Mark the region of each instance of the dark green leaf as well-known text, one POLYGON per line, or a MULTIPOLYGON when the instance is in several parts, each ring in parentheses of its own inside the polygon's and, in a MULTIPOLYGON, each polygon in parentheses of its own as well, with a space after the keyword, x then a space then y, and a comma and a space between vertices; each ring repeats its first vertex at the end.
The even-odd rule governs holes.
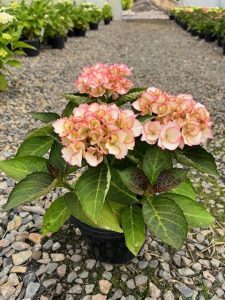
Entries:
POLYGON ((111 180, 110 172, 107 166, 103 163, 98 166, 94 168, 89 168, 79 179, 76 185, 76 190, 84 211, 96 224, 101 212, 101 210, 104 204, 105 200, 110 184, 110 178, 111 180))
POLYGON ((5 91, 6 90, 8 86, 7 81, 4 75, 2 74, 0 74, 0 91, 5 91))
POLYGON ((122 214, 122 228, 125 236, 126 244, 126 245, 131 252, 136 256, 142 247, 145 240, 145 225, 143 217, 141 208, 136 206, 130 206, 126 208, 125 208, 122 214))
POLYGON ((58 231, 61 227, 69 218, 71 214, 70 210, 67 207, 65 200, 67 194, 55 200, 47 210, 45 214, 43 219, 42 234, 45 235, 49 233, 53 233, 58 231))
POLYGON ((76 106, 76 104, 70 101, 69 101, 64 110, 63 109, 62 117, 69 117, 72 113, 73 111, 76 106))
POLYGON ((9 60, 8 62, 7 60, 7 64, 13 67, 17 67, 17 68, 22 66, 21 62, 17 60, 9 60))
POLYGON ((155 235, 159 238, 164 242, 176 249, 180 249, 185 240, 187 236, 187 223, 184 215, 182 211, 179 207, 174 201, 170 199, 165 197, 161 197, 160 196, 146 198, 146 201, 143 206, 143 214, 145 222, 154 235, 155 235))
POLYGON ((157 180, 158 177, 161 172, 164 171, 173 167, 171 153, 167 150, 163 150, 159 147, 157 145, 151 146, 149 144, 149 149, 146 151, 143 162, 143 170, 148 178, 151 184, 154 185, 156 184, 157 180))
POLYGON ((76 195, 75 193, 69 193, 65 195, 66 203, 67 207, 76 218, 88 225, 99 228, 118 232, 122 232, 115 215, 107 202, 105 202, 101 210, 101 212, 98 218, 97 223, 94 223, 84 212, 81 203, 79 199, 76 195))
POLYGON ((179 194, 187 197, 193 200, 196 200, 196 194, 191 182, 189 179, 186 179, 185 181, 181 183, 175 188, 171 190, 170 189, 170 193, 179 194))
POLYGON ((128 189, 134 193, 139 195, 143 195, 146 191, 148 187, 149 183, 148 179, 142 170, 139 169, 134 167, 132 167, 118 172, 123 182, 128 189))
POLYGON ((87 96, 88 95, 84 95, 77 93, 75 94, 64 94, 63 96, 68 100, 73 103, 77 106, 79 106, 81 104, 85 103, 89 103, 96 102, 92 100, 94 99, 87 96))
POLYGON ((53 142, 53 139, 50 137, 41 136, 39 137, 35 137, 27 139, 21 144, 19 148, 17 153, 17 157, 26 156, 30 155, 33 156, 43 156, 50 148, 53 142))
POLYGON ((55 134, 54 130, 51 124, 48 124, 43 127, 35 129, 30 132, 26 135, 26 139, 36 137, 45 136, 50 137, 55 140, 58 141, 59 141, 59 137, 55 134))
POLYGON ((41 122, 48 123, 54 121, 60 118, 60 117, 57 113, 47 112, 35 112, 37 113, 32 113, 32 117, 36 120, 43 121, 41 122))
POLYGON ((145 89, 146 88, 135 88, 137 89, 133 89, 129 91, 126 95, 123 95, 118 98, 116 102, 117 105, 120 106, 128 102, 132 102, 138 99, 141 94, 142 94, 145 89))
POLYGON ((136 195, 127 188, 120 177, 120 176, 117 170, 113 169, 111 169, 111 181, 109 190, 107 195, 107 199, 110 201, 113 201, 118 202, 122 204, 133 204, 138 202, 136 195))
POLYGON ((203 173, 207 173, 208 174, 217 176, 218 174, 217 167, 213 155, 200 146, 196 146, 188 147, 190 146, 185 146, 183 150, 177 150, 176 153, 176 157, 178 161, 182 164, 184 164, 192 167, 203 173))
POLYGON ((11 193, 6 204, 4 208, 7 211, 18 206, 22 204, 29 203, 45 195, 49 192, 56 187, 56 185, 57 181, 52 178, 52 176, 46 173, 41 172, 39 173, 34 173, 29 175, 24 179, 17 184, 11 193))
POLYGON ((199 203, 187 197, 181 195, 175 194, 166 193, 161 196, 166 197, 166 202, 168 198, 169 199, 173 200, 180 207, 184 214, 186 219, 189 226, 190 227, 205 227, 213 223, 214 219, 206 209, 199 203))
POLYGON ((61 151, 62 149, 62 145, 57 142, 54 142, 51 149, 49 159, 50 164, 55 168, 59 170, 63 173, 65 173, 68 165, 66 161, 63 159, 61 151))
POLYGON ((46 159, 39 157, 29 156, 25 156, 23 157, 18 157, 7 160, 0 161, 0 168, 7 176, 11 177, 17 181, 19 181, 23 179, 28 175, 35 172, 47 172, 47 170, 46 159))
POLYGON ((160 173, 160 176, 159 174, 155 187, 154 185, 154 190, 158 193, 160 193, 168 191, 177 186, 184 181, 187 177, 188 170, 185 170, 177 168, 173 168, 164 171, 160 173))

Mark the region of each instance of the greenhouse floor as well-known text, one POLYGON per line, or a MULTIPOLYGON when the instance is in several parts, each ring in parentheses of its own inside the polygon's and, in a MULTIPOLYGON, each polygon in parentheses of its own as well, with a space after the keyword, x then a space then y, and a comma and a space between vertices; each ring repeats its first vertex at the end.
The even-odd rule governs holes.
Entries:
MULTIPOLYGON (((164 300, 189 299, 208 300, 225 299, 225 229, 224 216, 225 194, 225 134, 225 98, 225 58, 215 44, 208 44, 189 35, 171 21, 165 20, 143 22, 114 22, 109 26, 101 25, 99 31, 88 33, 86 38, 69 38, 65 50, 54 50, 44 49, 38 58, 22 57, 23 67, 17 70, 12 70, 8 91, 1 94, 0 107, 1 122, 0 143, 0 159, 5 159, 14 155, 26 132, 36 125, 30 115, 30 111, 51 111, 60 112, 65 104, 62 93, 74 90, 74 82, 84 66, 98 62, 111 63, 124 63, 133 68, 133 81, 140 86, 156 86, 172 94, 189 93, 208 107, 213 116, 215 139, 207 146, 215 155, 221 177, 216 179, 192 172, 192 180, 199 194, 199 200, 207 204, 217 220, 213 226, 202 230, 192 230, 182 250, 176 252, 155 239, 149 234, 140 255, 127 265, 118 266, 100 263, 91 258, 79 230, 74 228, 68 223, 57 233, 43 239, 40 233, 44 209, 63 192, 59 190, 49 194, 42 201, 26 205, 9 213, 0 210, 0 299, 66 299, 105 300, 103 299, 141 300, 160 299, 164 300), (18 265, 14 265, 16 259, 18 265)), ((0 208, 5 203, 14 183, 2 173, 0 179, 0 208)))

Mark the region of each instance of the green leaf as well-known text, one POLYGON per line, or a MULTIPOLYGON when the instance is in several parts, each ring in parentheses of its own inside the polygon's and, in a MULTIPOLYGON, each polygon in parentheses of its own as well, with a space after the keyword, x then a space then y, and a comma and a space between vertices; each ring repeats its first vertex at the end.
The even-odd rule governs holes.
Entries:
POLYGON ((71 192, 66 194, 65 197, 66 204, 68 208, 75 217, 84 223, 90 225, 90 226, 108 230, 116 231, 117 232, 122 232, 115 215, 114 213, 107 202, 105 202, 101 210, 101 212, 98 218, 97 223, 94 223, 85 213, 83 209, 80 201, 76 194, 71 192))
POLYGON ((53 142, 52 138, 50 137, 41 136, 39 137, 35 137, 27 139, 21 144, 16 155, 18 157, 27 156, 29 155, 34 156, 43 156, 50 148, 53 142))
POLYGON ((196 227, 205 227, 214 222, 214 219, 208 211, 199 203, 187 197, 180 195, 167 193, 162 195, 162 196, 172 200, 180 207, 184 214, 188 224, 188 226, 193 228, 196 227))
POLYGON ((87 103, 91 103, 96 101, 93 101, 93 98, 89 98, 86 94, 84 95, 83 95, 79 93, 74 93, 76 94, 64 94, 63 96, 68 100, 73 103, 77 106, 79 106, 80 104, 87 103))
POLYGON ((55 134, 54 130, 51 124, 48 124, 43 127, 35 129, 31 131, 26 135, 26 139, 36 137, 45 136, 50 137, 55 140, 58 141, 59 141, 59 137, 55 134))
POLYGON ((101 214, 101 210, 104 204, 107 193, 109 188, 111 176, 110 177, 110 172, 107 166, 103 163, 98 166, 94 168, 89 168, 79 179, 76 185, 77 194, 80 200, 85 213, 96 223, 100 214, 101 214))
POLYGON ((25 156, 23 157, 18 157, 7 160, 0 161, 0 169, 8 176, 12 178, 17 181, 19 181, 23 179, 28 175, 35 172, 47 172, 47 170, 46 159, 39 157, 29 156, 25 156))
POLYGON ((50 164, 55 168, 59 170, 63 173, 65 173, 68 165, 66 161, 63 159, 61 151, 62 149, 62 145, 57 142, 54 142, 51 149, 49 159, 50 164))
POLYGON ((174 201, 170 199, 159 195, 160 196, 146 198, 146 201, 143 206, 143 214, 145 222, 154 235, 155 235, 159 238, 164 242, 176 249, 180 249, 187 236, 187 223, 184 215, 182 211, 179 207, 174 201))
POLYGON ((17 67, 17 68, 22 66, 21 62, 17 60, 9 60, 8 62, 7 60, 7 64, 13 67, 17 67))
POLYGON ((7 81, 5 75, 1 74, 0 75, 0 91, 5 91, 6 90, 8 86, 7 81))
POLYGON ((170 193, 177 194, 179 194, 187 197, 193 200, 196 200, 196 194, 191 182, 188 178, 184 181, 185 182, 180 183, 177 187, 171 190, 170 189, 170 193))
POLYGON ((69 218, 71 214, 70 210, 67 207, 65 200, 65 198, 67 194, 65 194, 65 195, 55 200, 50 206, 47 210, 45 214, 43 219, 42 234, 45 235, 49 233, 53 233, 58 231, 61 227, 69 218))
POLYGON ((56 120, 60 118, 60 117, 57 113, 47 112, 35 112, 37 113, 32 113, 32 117, 36 120, 42 121, 44 123, 48 123, 56 120))
POLYGON ((23 48, 32 49, 36 49, 36 48, 24 42, 20 41, 17 41, 13 42, 13 47, 16 48, 23 48))
POLYGON ((119 172, 119 174, 123 182, 128 189, 134 193, 139 195, 143 195, 146 191, 148 187, 149 183, 148 179, 142 170, 139 169, 134 167, 131 167, 119 172))
POLYGON ((167 150, 163 150, 159 147, 156 145, 152 146, 149 146, 149 148, 146 152, 143 161, 143 170, 148 178, 150 182, 152 185, 156 184, 157 180, 158 177, 161 172, 171 168, 173 167, 171 153, 167 150))
POLYGON ((62 113, 62 117, 69 117, 72 113, 74 109, 76 106, 76 104, 72 103, 74 102, 69 101, 62 113))
POLYGON ((111 169, 111 181, 109 190, 107 196, 107 200, 112 201, 118 202, 122 204, 133 204, 138 202, 136 195, 127 188, 120 177, 119 173, 117 170, 113 169, 111 169))
POLYGON ((52 178, 52 176, 46 173, 42 172, 38 173, 34 173, 29 175, 24 179, 17 184, 11 193, 5 206, 5 210, 7 211, 18 206, 22 204, 29 203, 45 195, 49 192, 56 187, 56 185, 57 181, 52 178))
POLYGON ((132 253, 136 256, 142 247, 145 240, 145 225, 143 217, 141 208, 136 206, 130 206, 126 208, 125 208, 122 214, 122 228, 125 236, 126 244, 126 245, 132 253))
POLYGON ((160 176, 159 174, 155 187, 154 185, 154 190, 158 193, 160 193, 168 191, 175 187, 181 183, 187 178, 187 174, 189 170, 186 170, 177 168, 173 168, 164 171, 160 173, 160 176))
POLYGON ((123 95, 118 98, 116 102, 117 106, 120 106, 128 102, 132 102, 138 99, 141 94, 147 89, 145 88, 136 88, 131 90, 125 95, 123 95))
POLYGON ((199 146, 195 146, 189 147, 190 146, 185 146, 183 150, 180 150, 176 151, 176 157, 179 163, 187 165, 190 166, 203 173, 205 173, 216 176, 218 175, 217 167, 213 155, 203 148, 203 147, 199 146))

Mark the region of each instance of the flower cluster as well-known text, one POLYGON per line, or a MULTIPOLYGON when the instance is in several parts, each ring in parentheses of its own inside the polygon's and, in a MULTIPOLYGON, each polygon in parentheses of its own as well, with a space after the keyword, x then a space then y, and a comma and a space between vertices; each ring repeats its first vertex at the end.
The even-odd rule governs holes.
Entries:
POLYGON ((211 129, 212 123, 210 119, 210 115, 205 106, 195 101, 191 95, 183 94, 176 96, 172 96, 154 87, 150 87, 147 91, 143 92, 139 98, 132 104, 135 109, 141 112, 141 116, 152 116, 152 120, 144 123, 142 134, 142 140, 150 144, 156 144, 163 149, 175 150, 178 147, 183 148, 185 144, 190 146, 197 145, 206 142, 208 138, 212 138, 212 133, 211 129))
POLYGON ((54 130, 60 137, 63 145, 62 154, 64 159, 71 165, 81 166, 83 157, 90 166, 95 166, 103 161, 103 156, 109 154, 113 155, 118 159, 122 159, 127 155, 128 151, 133 149, 135 144, 135 137, 141 134, 142 128, 141 123, 137 120, 133 111, 127 109, 121 110, 114 104, 109 105, 105 104, 91 103, 93 104, 82 104, 78 107, 74 109, 73 113, 68 119, 67 117, 59 119, 53 123, 54 130))
POLYGON ((92 97, 100 97, 104 95, 108 96, 112 95, 115 99, 120 95, 126 94, 133 86, 132 82, 125 77, 131 75, 131 71, 126 65, 122 64, 106 65, 108 64, 97 64, 90 67, 85 67, 82 74, 81 74, 76 82, 76 86, 80 93, 86 93, 92 97))
POLYGON ((4 24, 3 25, 10 23, 14 20, 14 16, 11 15, 5 12, 0 12, 0 24, 4 24))

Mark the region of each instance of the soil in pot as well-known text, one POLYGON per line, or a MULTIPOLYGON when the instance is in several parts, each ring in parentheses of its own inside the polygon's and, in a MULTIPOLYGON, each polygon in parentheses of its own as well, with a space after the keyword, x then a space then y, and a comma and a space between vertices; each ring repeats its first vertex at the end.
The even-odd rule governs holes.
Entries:
POLYGON ((41 44, 40 43, 40 39, 38 38, 33 40, 24 39, 23 42, 24 42, 31 46, 32 46, 36 48, 34 49, 23 48, 23 51, 28 55, 26 56, 33 57, 38 56, 40 52, 40 48, 41 44))
POLYGON ((60 36, 52 38, 52 48, 55 49, 63 49, 65 46, 65 38, 60 36))
POLYGON ((86 31, 82 29, 74 28, 73 32, 74 34, 74 36, 79 37, 85 37, 86 35, 86 31))
POLYGON ((105 25, 109 25, 111 20, 109 19, 104 19, 104 23, 105 25))
POLYGON ((223 37, 222 36, 218 36, 217 39, 217 43, 219 47, 223 47, 223 37))
POLYGON ((129 262, 134 256, 129 250, 126 246, 125 241, 124 234, 106 230, 92 227, 80 221, 72 215, 70 219, 74 226, 80 229, 82 234, 84 238, 87 242, 91 253, 94 258, 99 261, 114 264, 124 264, 129 262))
POLYGON ((215 34, 214 36, 211 32, 206 32, 205 35, 205 41, 208 42, 214 42, 216 39, 217 38, 215 34))
POLYGON ((90 30, 98 30, 99 24, 97 23, 89 23, 89 26, 90 30))

